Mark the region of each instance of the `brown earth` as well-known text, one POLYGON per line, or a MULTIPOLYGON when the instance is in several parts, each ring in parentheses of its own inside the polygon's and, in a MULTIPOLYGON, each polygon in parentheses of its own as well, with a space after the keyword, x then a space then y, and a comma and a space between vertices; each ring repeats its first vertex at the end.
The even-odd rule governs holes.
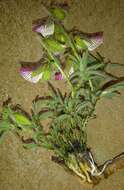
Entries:
MULTIPOLYGON (((19 61, 37 61, 41 56, 42 52, 36 38, 36 34, 31 31, 31 27, 32 21, 47 14, 42 5, 42 0, 0 0, 0 107, 3 101, 7 99, 7 97, 12 97, 13 101, 22 105, 22 107, 28 110, 30 109, 32 99, 38 94, 47 94, 47 86, 45 83, 31 84, 24 80, 19 74, 19 61)), ((24 150, 18 139, 13 135, 8 135, 2 145, 0 145, 0 190, 74 190, 91 189, 89 187, 82 185, 81 181, 50 160, 50 153, 42 149, 35 150, 37 151, 24 150)), ((124 0, 119 0, 69 0, 70 11, 66 20, 65 23, 69 28, 76 26, 80 29, 86 32, 104 31, 104 44, 98 49, 102 54, 115 62, 123 63, 124 57, 124 0)), ((102 100, 100 104, 97 107, 98 118, 90 123, 88 130, 88 142, 95 156, 96 161, 100 163, 124 151, 124 131, 123 127, 124 123, 124 92, 122 92, 121 98, 115 98, 112 100, 102 100)), ((124 170, 116 173, 106 180, 103 180, 94 190, 124 190, 124 170)), ((124 71, 121 69, 116 69, 115 73, 122 75, 124 75, 124 71)), ((65 87, 64 83, 61 83, 61 87, 65 87)), ((44 2, 49 3, 49 1, 44 0, 44 2)))

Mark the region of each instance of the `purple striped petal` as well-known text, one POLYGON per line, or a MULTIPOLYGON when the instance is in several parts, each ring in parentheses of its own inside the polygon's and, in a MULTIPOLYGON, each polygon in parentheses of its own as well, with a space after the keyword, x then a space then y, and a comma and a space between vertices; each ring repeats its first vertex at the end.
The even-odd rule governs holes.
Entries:
POLYGON ((41 24, 43 23, 37 24, 35 24, 32 29, 33 31, 38 33, 42 34, 43 37, 49 36, 53 34, 54 32, 54 23, 52 22, 50 23, 45 23, 41 24))
MULTIPOLYGON (((21 67, 20 69, 20 73, 23 78, 28 81, 32 83, 36 83, 40 81, 39 80, 42 78, 43 74, 44 73, 41 73, 35 76, 32 76, 32 74, 34 70, 35 69, 33 69, 29 67, 21 67)), ((64 78, 61 72, 57 71, 59 72, 57 72, 53 74, 54 80, 63 80, 64 78)), ((73 67, 71 67, 69 73, 70 76, 74 71, 73 67)))
POLYGON ((55 80, 63 80, 63 76, 62 76, 61 72, 56 72, 55 75, 55 80))
POLYGON ((41 79, 43 74, 41 73, 36 76, 32 77, 33 70, 27 67, 27 68, 22 67, 20 70, 20 73, 23 78, 28 81, 32 83, 36 83, 41 79))
POLYGON ((89 40, 89 42, 85 42, 88 47, 89 52, 90 51, 93 51, 95 49, 103 43, 103 32, 95 32, 97 33, 88 34, 87 37, 89 40))
MULTIPOLYGON (((59 72, 56 72, 54 76, 55 80, 63 80, 64 78, 61 72, 57 71, 59 72)), ((69 76, 74 72, 74 68, 72 67, 71 67, 68 74, 69 76)))

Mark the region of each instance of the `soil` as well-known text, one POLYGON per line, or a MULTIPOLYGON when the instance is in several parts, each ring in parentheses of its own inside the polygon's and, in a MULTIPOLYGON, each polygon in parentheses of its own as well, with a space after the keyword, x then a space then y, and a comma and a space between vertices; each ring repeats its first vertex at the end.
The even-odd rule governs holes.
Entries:
MULTIPOLYGON (((32 84, 24 80, 19 73, 20 61, 36 61, 42 57, 42 51, 39 42, 37 41, 36 34, 31 31, 32 20, 45 16, 47 13, 41 2, 48 4, 51 1, 33 0, 0 0, 0 108, 1 110, 2 102, 11 97, 14 103, 19 104, 25 109, 29 111, 31 106, 31 102, 37 94, 42 95, 47 94, 48 88, 45 82, 44 83, 32 84)), ((7 134, 4 143, 0 145, 0 190, 83 190, 91 189, 91 187, 82 184, 81 180, 67 172, 60 166, 50 160, 51 153, 43 149, 33 150, 25 150, 19 140, 15 135, 7 134)), ((102 54, 114 62, 118 62, 123 64, 124 56, 124 0, 119 0, 68 0, 70 6, 70 10, 64 24, 69 28, 76 27, 85 32, 104 31, 104 44, 98 49, 102 54)), ((124 131, 123 127, 124 123, 124 91, 122 91, 122 95, 118 98, 114 98, 111 100, 102 100, 97 107, 97 119, 91 121, 87 130, 88 134, 88 143, 92 151, 97 162, 100 164, 120 153, 124 150, 124 131)), ((121 170, 107 179, 103 180, 98 186, 94 187, 94 190, 124 190, 124 170, 121 170)), ((124 77, 124 68, 117 68, 114 72, 124 77)), ((60 82, 58 86, 65 90, 65 82, 60 82)), ((60 0, 59 2, 64 2, 60 0)))

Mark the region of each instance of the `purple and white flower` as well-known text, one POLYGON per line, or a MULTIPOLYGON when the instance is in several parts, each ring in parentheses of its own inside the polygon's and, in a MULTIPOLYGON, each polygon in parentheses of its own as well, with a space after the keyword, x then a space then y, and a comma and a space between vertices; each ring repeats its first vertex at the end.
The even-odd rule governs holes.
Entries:
POLYGON ((55 73, 54 78, 56 80, 63 80, 63 78, 62 73, 58 71, 58 72, 55 73))
POLYGON ((88 46, 88 50, 91 51, 92 51, 102 44, 103 42, 103 32, 97 32, 95 33, 87 34, 86 37, 87 35, 87 39, 90 41, 84 41, 87 46, 88 46))
POLYGON ((43 73, 41 73, 35 76, 32 76, 33 72, 33 70, 31 68, 27 67, 21 67, 20 69, 20 73, 23 78, 32 83, 37 83, 42 77, 43 73))
POLYGON ((35 21, 33 25, 32 31, 33 30, 35 32, 40 33, 43 37, 47 37, 48 36, 53 35, 55 26, 54 27, 54 22, 52 21, 48 21, 48 18, 43 18, 43 19, 35 21))

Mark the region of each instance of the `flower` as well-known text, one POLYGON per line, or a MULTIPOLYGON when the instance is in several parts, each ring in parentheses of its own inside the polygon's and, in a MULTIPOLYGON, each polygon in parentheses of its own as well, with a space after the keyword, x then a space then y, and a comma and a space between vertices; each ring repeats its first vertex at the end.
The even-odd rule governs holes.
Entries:
MULTIPOLYGON (((20 69, 20 73, 23 78, 28 81, 32 83, 36 83, 40 81, 39 80, 42 78, 43 74, 44 73, 41 73, 35 76, 32 76, 32 75, 34 71, 34 70, 29 67, 21 67, 20 69)), ((54 80, 63 80, 63 75, 62 77, 61 71, 60 73, 59 71, 55 73, 54 76, 54 80)))
POLYGON ((90 41, 84 41, 87 46, 88 46, 88 50, 91 51, 92 51, 102 44, 103 42, 103 32, 97 32, 95 33, 87 34, 87 39, 90 41))
POLYGON ((43 73, 41 73, 37 75, 32 77, 33 70, 31 68, 27 67, 21 67, 20 69, 20 73, 23 78, 32 83, 37 83, 42 77, 43 73))
POLYGON ((37 20, 38 21, 34 21, 32 30, 35 32, 42 34, 43 38, 44 37, 48 36, 53 35, 54 31, 54 26, 55 28, 54 23, 53 21, 49 21, 48 18, 45 17, 45 18, 37 20))
MULTIPOLYGON (((59 71, 57 72, 56 72, 54 76, 55 78, 55 80, 63 80, 64 78, 61 72, 59 71)), ((68 75, 70 75, 74 72, 74 68, 72 67, 71 67, 68 73, 68 75)))
POLYGON ((55 75, 55 80, 63 80, 63 77, 61 72, 56 72, 55 75))

